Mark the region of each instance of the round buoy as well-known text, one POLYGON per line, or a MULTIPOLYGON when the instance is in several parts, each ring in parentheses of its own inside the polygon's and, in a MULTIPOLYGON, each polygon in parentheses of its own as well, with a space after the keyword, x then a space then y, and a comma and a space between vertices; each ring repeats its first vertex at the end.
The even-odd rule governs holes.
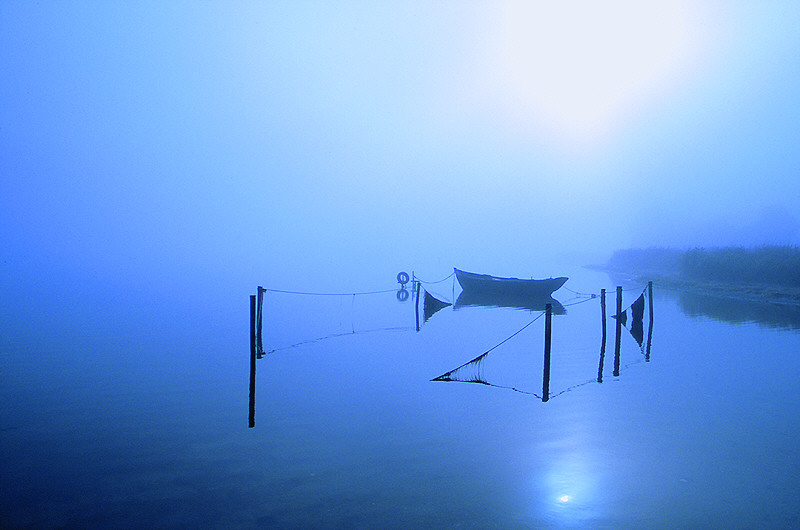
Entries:
POLYGON ((408 283, 409 279, 409 274, 403 271, 402 271, 397 274, 397 281, 403 286, 408 283))
POLYGON ((397 297, 398 301, 403 302, 407 300, 409 296, 409 292, 404 288, 401 288, 401 289, 397 291, 397 297))

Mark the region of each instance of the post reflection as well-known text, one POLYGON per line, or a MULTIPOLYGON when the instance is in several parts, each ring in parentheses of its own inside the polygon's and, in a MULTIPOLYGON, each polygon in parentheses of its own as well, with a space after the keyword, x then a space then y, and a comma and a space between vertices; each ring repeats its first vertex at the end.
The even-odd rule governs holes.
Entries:
MULTIPOLYGON (((468 299, 473 307, 502 307, 530 310, 543 302, 543 310, 523 327, 488 350, 459 366, 431 380, 442 382, 467 382, 507 389, 536 397, 544 402, 589 384, 603 382, 604 378, 607 331, 605 288, 599 296, 601 324, 599 359, 586 364, 588 375, 594 372, 587 380, 563 384, 563 372, 557 369, 563 360, 557 339, 553 346, 552 315, 566 315, 564 305, 547 296, 534 300, 528 295, 524 304, 517 298, 510 302, 506 292, 502 298, 482 298, 479 305, 476 298, 468 299), (529 388, 534 378, 528 368, 524 371, 510 367, 511 377, 518 377, 517 381, 497 381, 484 370, 487 360, 493 357, 493 351, 539 320, 541 316, 544 327, 544 345, 540 362, 542 387, 541 394, 529 388), (556 380, 551 379, 557 374, 556 380)), ((613 376, 618 378, 622 370, 622 352, 625 347, 622 332, 624 326, 637 345, 644 360, 650 361, 653 327, 652 284, 627 309, 623 310, 622 287, 617 287, 616 313, 611 317, 615 319, 616 330, 614 348, 613 376), (645 339, 644 310, 646 303, 649 308, 645 339)), ((256 359, 263 356, 261 319, 264 288, 259 286, 258 296, 250 296, 250 344, 251 348, 249 408, 249 427, 255 426, 256 359)), ((435 313, 451 305, 422 290, 418 282, 411 294, 414 300, 415 325, 412 329, 419 332, 421 323, 427 323, 435 313)), ((394 330, 410 329, 401 327, 380 328, 333 334, 313 339, 307 339, 282 348, 272 349, 269 353, 348 335, 394 330)), ((574 493, 565 492, 561 496, 565 504, 575 499, 574 493)), ((580 303, 596 300, 595 294, 580 303)), ((397 296, 398 300, 405 301, 405 296, 397 296)), ((536 357, 534 353, 525 357, 532 359, 536 357)), ((461 307, 467 306, 462 300, 461 307)))
MULTIPOLYGON (((542 361, 542 390, 541 394, 526 389, 525 385, 521 383, 497 382, 488 375, 485 366, 493 354, 492 350, 500 346, 522 330, 518 331, 493 348, 432 380, 442 382, 466 382, 508 389, 538 397, 544 402, 585 385, 604 382, 605 356, 607 338, 606 327, 605 288, 599 296, 600 304, 601 330, 599 356, 596 366, 596 375, 584 381, 554 389, 551 379, 551 370, 554 362, 557 367, 559 355, 555 354, 551 360, 551 321, 547 303, 544 311, 540 316, 544 316, 544 347, 542 361)), ((624 368, 622 361, 623 352, 630 348, 631 341, 638 347, 639 355, 634 358, 645 362, 650 360, 653 326, 652 283, 623 311, 623 287, 616 288, 616 312, 612 317, 615 321, 613 376, 618 378, 624 368), (645 313, 645 307, 649 307, 649 311, 645 313), (628 333, 622 333, 623 327, 628 333)), ((552 349, 557 352, 558 344, 552 345, 552 349)), ((525 326, 533 324, 539 316, 525 326)))

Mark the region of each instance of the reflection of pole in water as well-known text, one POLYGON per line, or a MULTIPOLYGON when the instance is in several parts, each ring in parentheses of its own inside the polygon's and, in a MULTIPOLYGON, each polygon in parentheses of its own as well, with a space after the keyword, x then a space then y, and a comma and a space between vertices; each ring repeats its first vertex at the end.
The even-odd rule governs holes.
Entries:
POLYGON ((646 347, 645 361, 648 362, 650 361, 650 356, 652 336, 653 324, 653 282, 649 280, 648 285, 649 316, 648 333, 646 347))
POLYGON ((249 427, 252 428, 255 426, 255 384, 256 362, 256 305, 256 296, 251 294, 250 299, 250 377, 249 400, 249 427))
POLYGON ((615 350, 614 369, 613 374, 615 377, 619 377, 620 361, 620 351, 621 333, 622 323, 621 319, 622 309, 622 286, 616 286, 616 317, 615 350))
POLYGON ((602 333, 601 340, 600 357, 598 371, 597 382, 602 383, 603 379, 604 359, 607 335, 606 330, 606 309, 605 300, 606 290, 601 288, 600 298, 601 316, 601 325, 602 333))
POLYGON ((552 305, 548 303, 545 307, 545 329, 544 356, 543 379, 543 390, 542 401, 546 403, 549 399, 550 367, 551 345, 551 332, 552 310, 552 305))

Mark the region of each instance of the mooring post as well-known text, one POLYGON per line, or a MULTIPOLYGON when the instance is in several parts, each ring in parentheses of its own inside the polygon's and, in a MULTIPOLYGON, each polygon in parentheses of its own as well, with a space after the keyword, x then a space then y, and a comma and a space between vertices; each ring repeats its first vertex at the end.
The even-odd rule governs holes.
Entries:
POLYGON ((600 297, 601 317, 601 328, 602 332, 601 341, 600 356, 597 381, 602 384, 604 365, 604 359, 607 335, 606 328, 606 304, 605 299, 606 293, 606 289, 601 289, 600 297))
POLYGON ((551 332, 552 310, 552 304, 548 303, 545 308, 545 324, 544 347, 543 387, 542 401, 546 403, 549 399, 550 367, 551 361, 551 332))
POLYGON ((262 324, 263 318, 263 294, 265 290, 262 286, 258 286, 257 291, 256 324, 256 352, 257 358, 261 358, 263 355, 262 324))
POLYGON ((619 376, 620 360, 620 351, 621 333, 622 323, 621 319, 622 307, 622 286, 616 286, 616 331, 615 350, 614 369, 613 374, 615 377, 619 376))
POLYGON ((650 354, 652 337, 653 323, 653 291, 652 286, 653 282, 649 280, 648 284, 649 318, 647 341, 646 348, 645 361, 648 362, 650 361, 650 354))
POLYGON ((604 350, 605 348, 607 336, 606 313, 606 289, 601 289, 600 299, 601 315, 602 346, 604 350))
POLYGON ((416 326, 416 331, 418 332, 420 331, 419 314, 419 306, 420 290, 420 286, 419 282, 416 282, 415 291, 416 300, 415 304, 416 326))
POLYGON ((256 324, 256 295, 250 295, 250 376, 249 399, 249 428, 255 427, 255 392, 256 354, 256 342, 255 338, 256 324))

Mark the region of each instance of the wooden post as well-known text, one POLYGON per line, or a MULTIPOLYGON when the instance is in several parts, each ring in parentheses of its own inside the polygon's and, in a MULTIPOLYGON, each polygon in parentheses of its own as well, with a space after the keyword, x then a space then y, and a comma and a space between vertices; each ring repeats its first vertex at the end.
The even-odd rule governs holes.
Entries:
POLYGON ((597 382, 602 383, 603 379, 604 359, 607 335, 606 328, 606 304, 605 300, 606 290, 601 288, 600 298, 601 316, 601 326, 602 332, 600 354, 600 358, 598 370, 597 382))
POLYGON ((551 333, 552 311, 552 304, 548 303, 545 309, 544 361, 543 374, 543 388, 542 401, 546 403, 549 399, 550 367, 551 361, 551 333))
POLYGON ((255 338, 256 326, 256 296, 251 294, 250 299, 250 376, 249 399, 249 427, 252 428, 255 426, 255 396, 256 352, 256 342, 255 338))
POLYGON ((619 376, 620 360, 620 353, 621 331, 622 325, 621 321, 622 305, 622 286, 616 286, 616 333, 615 350, 614 369, 613 374, 615 377, 619 376))
POLYGON ((648 330, 645 359, 646 363, 650 361, 650 354, 652 337, 653 323, 653 291, 652 286, 653 282, 649 280, 648 285, 649 319, 648 330))
POLYGON ((263 294, 265 289, 259 285, 257 289, 258 294, 257 296, 256 319, 256 350, 257 358, 261 358, 263 355, 262 324, 263 318, 263 294))
POLYGON ((416 325, 416 331, 418 332, 420 331, 419 314, 419 309, 420 287, 420 283, 416 281, 415 290, 416 301, 415 305, 416 325))

